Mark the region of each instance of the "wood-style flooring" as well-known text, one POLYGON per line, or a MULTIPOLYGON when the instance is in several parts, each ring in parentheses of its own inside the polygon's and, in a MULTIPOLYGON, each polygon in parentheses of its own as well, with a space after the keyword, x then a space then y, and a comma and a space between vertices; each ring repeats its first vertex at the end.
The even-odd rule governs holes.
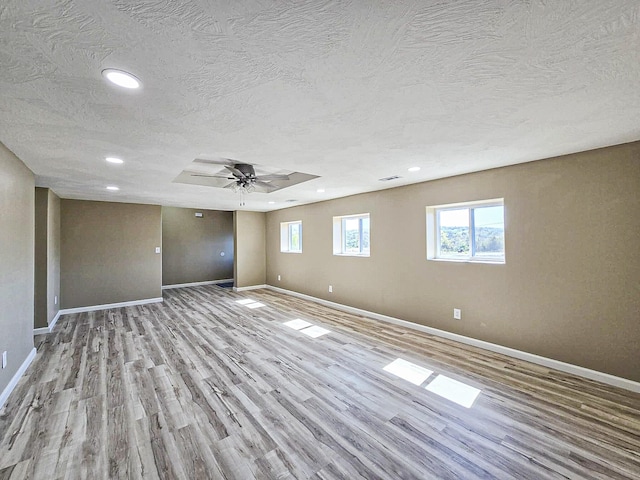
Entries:
POLYGON ((268 290, 237 293, 214 286, 165 290, 163 303, 62 316, 52 335, 36 337, 38 355, 0 413, 0 479, 248 479, 510 479, 582 478, 621 479, 640 478, 640 395, 408 329, 355 316, 268 290), (465 408, 424 388, 441 374, 481 390, 471 408, 465 408), (421 386, 386 372, 383 368, 398 357, 434 372, 421 386), (298 318, 331 331, 315 339, 282 324, 298 318), (265 304, 260 309, 236 303, 249 297, 265 304))

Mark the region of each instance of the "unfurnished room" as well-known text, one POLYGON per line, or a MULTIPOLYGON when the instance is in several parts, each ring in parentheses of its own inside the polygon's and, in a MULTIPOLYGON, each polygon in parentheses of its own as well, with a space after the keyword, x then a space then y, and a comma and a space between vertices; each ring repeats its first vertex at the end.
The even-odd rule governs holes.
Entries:
POLYGON ((347 479, 640 479, 640 1, 464 0, 460 1, 192 0, 0 0, 0 480, 125 479, 347 479))

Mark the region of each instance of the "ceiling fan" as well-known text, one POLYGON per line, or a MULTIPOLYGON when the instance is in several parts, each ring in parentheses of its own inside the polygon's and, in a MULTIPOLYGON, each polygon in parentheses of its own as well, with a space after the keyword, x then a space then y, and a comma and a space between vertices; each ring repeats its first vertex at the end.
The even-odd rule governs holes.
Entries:
MULTIPOLYGON (((203 177, 226 178, 233 181, 224 187, 244 193, 250 193, 256 189, 256 187, 261 187, 268 191, 274 187, 269 182, 275 180, 290 180, 289 175, 279 174, 256 175, 255 170, 253 165, 244 163, 234 163, 230 165, 222 165, 228 170, 229 174, 225 176, 219 175, 213 175, 197 173, 191 173, 191 176, 203 177)), ((205 160, 199 160, 199 163, 210 163, 205 160)))

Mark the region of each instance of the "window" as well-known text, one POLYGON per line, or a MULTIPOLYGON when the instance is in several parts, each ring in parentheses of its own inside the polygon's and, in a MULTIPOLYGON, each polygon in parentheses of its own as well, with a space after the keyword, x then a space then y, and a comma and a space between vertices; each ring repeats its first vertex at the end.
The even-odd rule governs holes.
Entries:
POLYGON ((504 199, 494 199, 485 201, 427 207, 427 258, 433 260, 472 261, 505 263, 504 199))
POLYGON ((333 217, 333 242, 334 246, 333 251, 334 255, 370 256, 370 222, 369 213, 363 214, 333 217))
POLYGON ((281 252, 292 253, 302 253, 302 221, 293 221, 291 222, 283 222, 280 224, 281 230, 281 252))

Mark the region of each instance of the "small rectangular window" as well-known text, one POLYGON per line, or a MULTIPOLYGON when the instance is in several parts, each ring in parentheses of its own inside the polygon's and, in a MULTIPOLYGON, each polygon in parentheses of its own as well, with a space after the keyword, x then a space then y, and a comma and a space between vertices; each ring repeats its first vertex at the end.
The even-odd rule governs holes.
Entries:
POLYGON ((472 261, 505 263, 505 245, 504 202, 502 198, 492 200, 427 207, 427 258, 433 260, 472 261))
POLYGON ((291 222, 283 222, 280 224, 281 236, 281 252, 290 253, 302 253, 302 221, 293 221, 291 222))
POLYGON ((370 218, 368 213, 362 214, 333 217, 333 233, 334 247, 333 251, 334 255, 370 256, 370 218))

